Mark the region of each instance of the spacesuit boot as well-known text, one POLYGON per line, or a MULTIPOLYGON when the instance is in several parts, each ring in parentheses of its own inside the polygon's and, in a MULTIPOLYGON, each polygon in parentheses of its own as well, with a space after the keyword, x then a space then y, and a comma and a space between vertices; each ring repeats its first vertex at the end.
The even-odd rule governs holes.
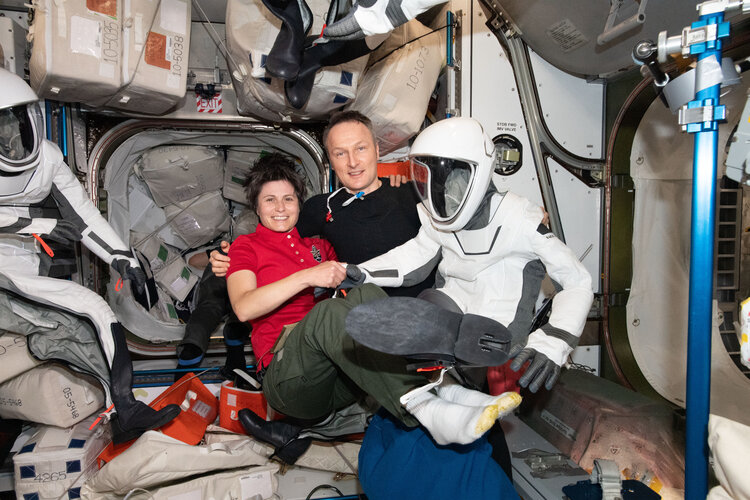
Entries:
POLYGON ((270 75, 285 80, 292 80, 296 78, 299 72, 302 62, 305 37, 305 28, 303 20, 303 15, 300 9, 300 5, 297 0, 263 0, 263 4, 277 17, 282 21, 280 30, 268 55, 265 62, 265 68, 270 75))
POLYGON ((300 71, 295 80, 285 81, 285 93, 288 101, 294 108, 299 109, 304 107, 310 96, 317 71, 325 66, 334 66, 348 62, 367 54, 372 50, 364 40, 350 42, 338 41, 333 41, 323 44, 318 44, 304 50, 300 71))
POLYGON ((346 319, 346 332, 359 343, 381 352, 424 359, 432 359, 478 366, 498 366, 508 361, 512 342, 512 334, 504 325, 492 319, 477 315, 457 313, 423 300, 409 297, 391 297, 359 305, 351 310, 346 319))
POLYGON ((158 411, 135 399, 132 392, 133 371, 122 326, 115 322, 112 326, 112 333, 115 345, 115 349, 110 374, 111 395, 116 411, 111 421, 112 435, 113 442, 116 444, 128 441, 136 438, 146 431, 161 427, 175 418, 180 412, 180 407, 173 404, 167 406, 158 411))
POLYGON ((312 441, 310 437, 298 437, 303 428, 296 425, 280 421, 267 421, 248 409, 243 409, 238 412, 238 418, 245 431, 257 439, 274 447, 274 455, 288 464, 294 464, 299 457, 308 449, 312 441))

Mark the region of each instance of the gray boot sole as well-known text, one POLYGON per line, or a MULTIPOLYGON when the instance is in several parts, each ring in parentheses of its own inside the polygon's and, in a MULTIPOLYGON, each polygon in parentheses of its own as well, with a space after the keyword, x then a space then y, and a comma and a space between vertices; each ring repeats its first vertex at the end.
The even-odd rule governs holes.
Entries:
POLYGON ((385 353, 423 359, 454 361, 458 364, 482 366, 494 366, 504 364, 509 358, 512 336, 505 326, 494 320, 479 315, 454 313, 424 300, 407 297, 390 297, 357 306, 347 316, 345 324, 347 333, 356 341, 372 349, 385 353))

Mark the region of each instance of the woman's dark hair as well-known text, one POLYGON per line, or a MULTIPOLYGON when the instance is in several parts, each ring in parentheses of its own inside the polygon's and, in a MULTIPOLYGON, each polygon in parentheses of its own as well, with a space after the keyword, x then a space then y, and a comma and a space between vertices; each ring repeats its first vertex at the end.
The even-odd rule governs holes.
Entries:
POLYGON ((305 182, 301 175, 296 172, 294 160, 279 153, 271 153, 262 156, 255 162, 244 185, 246 197, 248 204, 253 211, 257 209, 257 199, 264 185, 269 182, 278 181, 287 181, 292 185, 300 204, 303 202, 306 191, 305 182))
POLYGON ((367 117, 358 111, 352 110, 348 110, 335 113, 330 118, 328 123, 323 132, 323 145, 328 149, 327 139, 331 129, 338 124, 346 122, 353 122, 360 123, 368 129, 372 137, 374 143, 377 143, 372 121, 367 117))

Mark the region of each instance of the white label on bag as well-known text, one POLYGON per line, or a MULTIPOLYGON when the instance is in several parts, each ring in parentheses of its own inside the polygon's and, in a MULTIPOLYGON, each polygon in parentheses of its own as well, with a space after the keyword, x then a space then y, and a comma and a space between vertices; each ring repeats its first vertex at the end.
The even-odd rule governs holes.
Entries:
POLYGON ((162 29, 183 35, 186 35, 187 15, 187 4, 182 0, 162 0, 160 11, 160 25, 162 29))
POLYGON ((166 500, 202 500, 203 498, 202 494, 202 490, 199 488, 188 492, 182 493, 174 495, 169 496, 166 500))
POLYGON ((257 497, 259 494, 263 499, 273 496, 271 474, 269 470, 250 474, 240 477, 241 492, 241 500, 250 500, 257 497))
POLYGON ((204 419, 208 417, 212 411, 212 407, 200 400, 196 400, 191 409, 195 413, 204 419))
POLYGON ((93 56, 100 60, 101 57, 101 41, 102 29, 101 24, 97 21, 77 16, 71 16, 71 31, 70 48, 71 52, 93 56))

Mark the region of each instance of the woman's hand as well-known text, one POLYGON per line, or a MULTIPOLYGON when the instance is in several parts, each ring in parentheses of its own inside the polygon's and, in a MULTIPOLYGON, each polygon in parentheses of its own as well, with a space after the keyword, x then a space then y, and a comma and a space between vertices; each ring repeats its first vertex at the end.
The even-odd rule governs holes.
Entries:
POLYGON ((335 261, 327 261, 302 271, 309 287, 336 288, 346 277, 346 265, 335 261))

